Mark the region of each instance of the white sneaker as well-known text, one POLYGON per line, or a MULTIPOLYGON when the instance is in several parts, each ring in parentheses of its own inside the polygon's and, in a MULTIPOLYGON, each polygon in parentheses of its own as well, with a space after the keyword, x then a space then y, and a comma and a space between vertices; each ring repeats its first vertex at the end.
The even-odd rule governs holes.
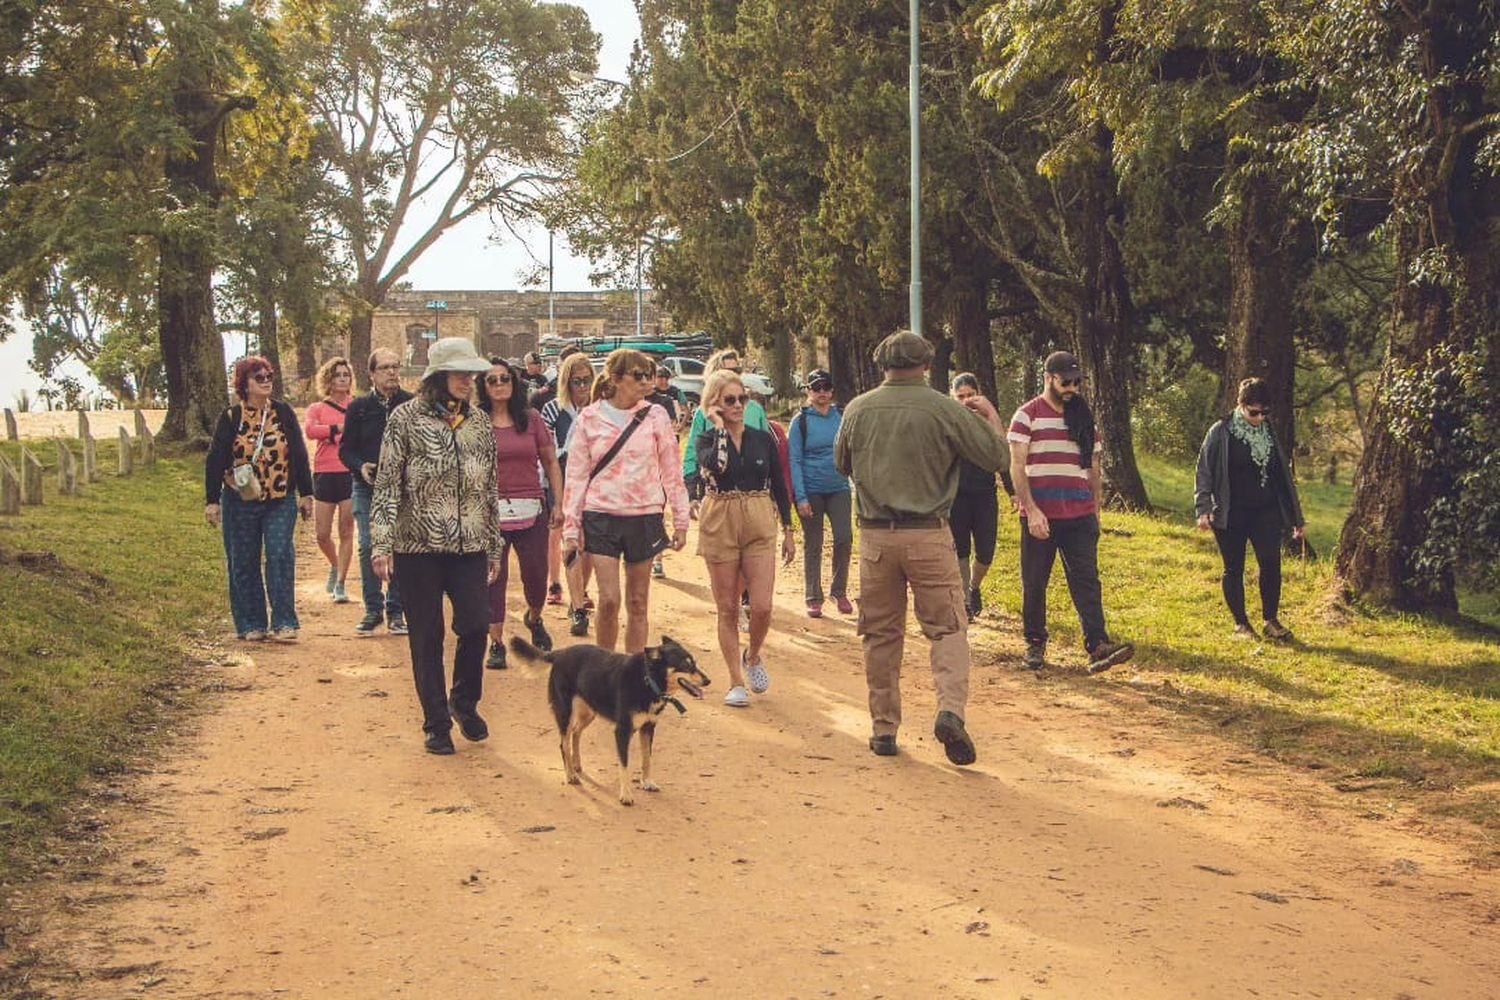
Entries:
POLYGON ((749 704, 749 697, 745 688, 741 686, 733 686, 726 694, 724 700, 724 704, 731 707, 747 707, 749 704))
POLYGON ((756 694, 763 694, 768 691, 770 684, 770 676, 763 662, 758 662, 752 665, 746 663, 747 651, 742 651, 742 666, 745 670, 750 691, 756 694))
POLYGON ((336 567, 331 567, 328 576, 325 587, 325 592, 333 595, 335 586, 338 581, 338 571, 336 567))
POLYGON ((250 629, 239 638, 243 641, 257 642, 266 640, 268 635, 266 631, 259 629, 250 629))
POLYGON ((346 586, 343 581, 337 581, 333 591, 333 603, 344 604, 350 603, 350 599, 347 594, 346 586))

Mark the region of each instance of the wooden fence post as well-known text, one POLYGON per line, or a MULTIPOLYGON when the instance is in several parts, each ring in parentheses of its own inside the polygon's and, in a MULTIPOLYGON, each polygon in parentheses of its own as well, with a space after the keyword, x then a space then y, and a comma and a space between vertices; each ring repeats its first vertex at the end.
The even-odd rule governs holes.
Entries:
POLYGON ((77 466, 73 455, 62 438, 55 439, 58 456, 59 491, 64 495, 77 495, 79 488, 77 473, 77 466))
POLYGON ((117 472, 119 476, 130 476, 133 471, 133 458, 132 443, 129 435, 124 427, 119 427, 118 432, 119 444, 117 472))
POLYGON ((23 447, 21 451, 21 469, 22 503, 28 505, 41 505, 43 501, 43 465, 34 453, 23 447))

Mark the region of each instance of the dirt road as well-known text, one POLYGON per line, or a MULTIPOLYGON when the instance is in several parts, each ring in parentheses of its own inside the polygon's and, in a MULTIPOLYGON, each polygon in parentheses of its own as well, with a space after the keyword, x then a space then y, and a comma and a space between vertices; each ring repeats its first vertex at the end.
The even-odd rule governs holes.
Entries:
POLYGON ((1495 873, 1471 869, 1459 850, 1390 824, 1363 821, 1321 786, 1213 740, 1186 737, 994 663, 976 666, 969 721, 981 758, 967 771, 949 766, 929 733, 933 708, 923 641, 908 645, 903 755, 883 760, 867 753, 863 679, 852 621, 807 621, 791 574, 778 586, 770 694, 743 711, 720 705, 726 673, 712 655, 705 578, 698 560, 679 554, 654 589, 655 628, 687 642, 710 667, 716 696, 661 726, 655 774, 663 790, 624 809, 613 799, 610 735, 599 725, 586 734, 584 786, 565 787, 539 670, 488 672, 483 706, 493 737, 445 759, 423 754, 404 642, 351 636, 359 607, 326 604, 316 570, 303 575, 304 640, 296 646, 263 646, 208 673, 225 691, 156 767, 116 783, 94 863, 75 863, 21 900, 10 955, 33 997, 800 997, 974 998, 1175 997, 1479 998, 1500 996, 1500 894, 1495 873))

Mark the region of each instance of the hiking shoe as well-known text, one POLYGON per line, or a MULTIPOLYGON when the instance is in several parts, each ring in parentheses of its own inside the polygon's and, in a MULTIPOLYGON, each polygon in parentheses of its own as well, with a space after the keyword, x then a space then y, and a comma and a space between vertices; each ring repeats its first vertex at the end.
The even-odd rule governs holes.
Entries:
POLYGON ((898 752, 896 738, 894 734, 871 735, 868 742, 870 750, 877 756, 895 756, 898 752))
POLYGON ((382 623, 382 616, 379 614, 366 614, 354 630, 356 635, 362 637, 369 637, 373 636, 378 628, 382 623))
POLYGON ((1029 643, 1022 661, 1022 665, 1026 670, 1041 671, 1045 666, 1046 645, 1029 643))
POLYGON ((338 572, 337 567, 331 567, 328 576, 325 586, 325 592, 333 595, 335 586, 338 582, 338 572))
POLYGON ((428 753, 436 755, 454 755, 456 750, 449 731, 429 732, 424 739, 424 748, 428 753))
POLYGON ((855 610, 853 605, 847 596, 839 595, 834 598, 840 614, 845 615, 850 615, 854 614, 855 610))
POLYGON ((251 629, 238 637, 243 641, 257 642, 266 640, 269 636, 265 630, 257 629, 251 629))
POLYGON ((581 607, 586 611, 591 611, 595 610, 595 604, 585 590, 581 607))
POLYGON ((523 622, 530 631, 532 645, 544 652, 550 652, 553 647, 553 642, 540 617, 533 621, 523 616, 523 622))
POLYGON ((659 559, 653 561, 650 575, 654 578, 664 578, 665 574, 664 563, 659 559))
POLYGON ((284 627, 272 631, 271 638, 280 642, 297 642, 299 635, 299 630, 294 627, 284 627))
POLYGON ((1089 651, 1089 662, 1088 673, 1093 674, 1100 673, 1109 669, 1114 666, 1127 661, 1133 656, 1134 646, 1128 643, 1115 643, 1106 641, 1098 644, 1089 651))
POLYGON ((741 656, 742 667, 745 671, 750 691, 756 694, 763 694, 767 692, 771 683, 769 673, 763 662, 759 661, 754 664, 746 664, 748 650, 743 650, 741 656))
POLYGON ((966 602, 966 607, 971 621, 977 618, 983 609, 982 595, 980 589, 976 587, 970 587, 967 593, 966 602))
POLYGON ((947 757, 951 763, 961 766, 973 764, 977 758, 975 747, 965 728, 963 720, 950 711, 940 711, 937 716, 934 727, 934 735, 944 746, 947 757))
POLYGON ((1275 619, 1270 619, 1265 621, 1263 628, 1265 638, 1280 642, 1287 642, 1292 640, 1293 636, 1292 632, 1275 619))
POLYGON ((732 707, 746 707, 750 704, 748 693, 744 687, 740 686, 733 686, 726 694, 724 701, 724 705, 732 707))
POLYGON ((586 610, 579 608, 570 613, 569 635, 576 637, 582 637, 587 635, 589 630, 589 616, 586 610))
POLYGON ((550 605, 560 606, 564 603, 562 587, 560 583, 552 583, 549 588, 546 603, 550 605))
POLYGON ((391 635, 409 635, 409 629, 403 613, 398 612, 390 614, 388 628, 391 635))
POLYGON ((1253 640, 1258 638, 1256 632, 1250 624, 1248 622, 1236 624, 1234 631, 1234 638, 1238 639, 1253 640))
POLYGON ((810 600, 806 602, 807 612, 807 617, 815 619, 819 619, 823 617, 823 610, 822 612, 823 602, 820 600, 810 600))
POLYGON ((484 741, 489 736, 489 730, 485 721, 475 709, 461 710, 450 704, 450 713, 459 726, 460 731, 464 738, 472 742, 484 741))
POLYGON ((334 603, 341 604, 345 604, 350 603, 350 599, 347 594, 345 581, 337 581, 332 592, 334 603))
POLYGON ((485 665, 486 669, 502 670, 507 668, 506 650, 503 642, 492 642, 485 665))

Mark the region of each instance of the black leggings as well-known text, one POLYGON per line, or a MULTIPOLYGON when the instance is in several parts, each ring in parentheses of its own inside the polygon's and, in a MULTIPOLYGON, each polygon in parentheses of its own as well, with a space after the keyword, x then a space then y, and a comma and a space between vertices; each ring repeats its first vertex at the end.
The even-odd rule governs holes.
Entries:
POLYGON ((973 557, 978 564, 989 565, 993 564, 997 541, 999 508, 997 494, 992 490, 987 492, 957 493, 950 514, 950 527, 958 560, 963 561, 969 559, 971 551, 971 536, 973 557))
POLYGON ((1278 506, 1271 506, 1242 511, 1230 510, 1229 529, 1215 529, 1214 533, 1224 564, 1222 587, 1225 600, 1237 624, 1249 624, 1245 604, 1244 581, 1247 540, 1253 548, 1259 567, 1259 586, 1263 619, 1272 621, 1278 617, 1281 583, 1281 539, 1283 523, 1278 506))

